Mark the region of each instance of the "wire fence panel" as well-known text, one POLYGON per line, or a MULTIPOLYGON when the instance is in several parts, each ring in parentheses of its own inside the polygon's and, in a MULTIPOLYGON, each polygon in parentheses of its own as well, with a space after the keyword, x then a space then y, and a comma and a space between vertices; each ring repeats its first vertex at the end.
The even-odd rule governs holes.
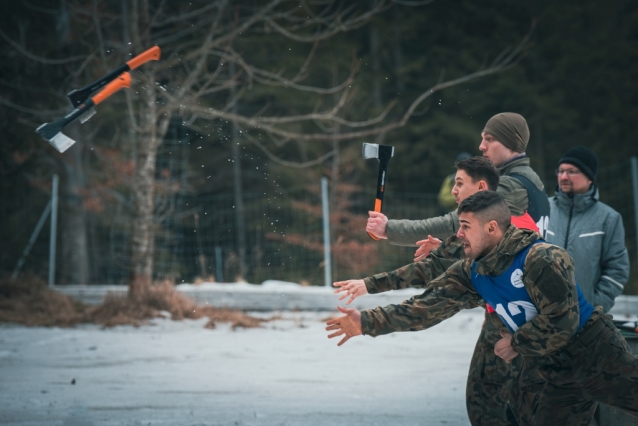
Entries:
MULTIPOLYGON (((180 282, 213 281, 233 282, 239 280, 257 283, 274 279, 322 286, 324 279, 323 235, 320 186, 318 181, 316 185, 267 193, 244 192, 240 206, 234 194, 192 195, 180 190, 159 195, 156 201, 157 209, 154 245, 154 279, 180 282)), ((389 271, 412 262, 415 248, 390 245, 387 241, 373 241, 364 230, 369 212, 373 207, 375 194, 352 185, 341 184, 330 188, 330 219, 333 280, 360 278, 384 271, 389 271)), ((132 210, 130 205, 122 204, 91 220, 89 234, 90 244, 91 284, 126 284, 130 275, 132 210)), ((622 214, 632 268, 625 294, 638 294, 638 251, 629 161, 600 168, 596 182, 600 191, 600 199, 622 214)), ((390 219, 421 219, 444 214, 437 201, 437 194, 388 192, 385 196, 384 212, 390 219)), ((46 225, 23 269, 46 278, 49 225, 46 225)), ((19 234, 25 240, 16 245, 15 256, 4 255, 3 268, 10 273, 36 222, 19 234)), ((47 200, 38 200, 33 206, 38 215, 47 200)), ((556 184, 548 181, 548 193, 552 195, 556 184)), ((58 243, 66 236, 58 234, 58 243)))

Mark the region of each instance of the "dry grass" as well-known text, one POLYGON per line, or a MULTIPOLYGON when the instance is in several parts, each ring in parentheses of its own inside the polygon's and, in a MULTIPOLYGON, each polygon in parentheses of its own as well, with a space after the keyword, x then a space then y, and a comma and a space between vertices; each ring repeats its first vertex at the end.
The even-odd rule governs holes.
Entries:
POLYGON ((33 326, 49 326, 70 327, 80 323, 93 323, 108 327, 120 325, 138 325, 148 324, 149 320, 164 316, 164 312, 169 312, 173 320, 209 318, 206 328, 214 328, 218 322, 231 323, 233 328, 242 327, 257 327, 266 320, 252 317, 241 312, 198 305, 190 299, 176 291, 171 283, 165 282, 153 285, 143 296, 136 300, 132 300, 126 296, 108 294, 102 304, 95 306, 86 306, 65 295, 48 289, 45 283, 35 277, 27 276, 15 281, 0 280, 0 322, 10 322, 33 326))
POLYGON ((70 327, 81 321, 85 307, 69 297, 54 291, 49 290, 44 282, 32 276, 26 276, 16 281, 0 280, 0 322, 12 322, 32 326, 51 326, 70 327))

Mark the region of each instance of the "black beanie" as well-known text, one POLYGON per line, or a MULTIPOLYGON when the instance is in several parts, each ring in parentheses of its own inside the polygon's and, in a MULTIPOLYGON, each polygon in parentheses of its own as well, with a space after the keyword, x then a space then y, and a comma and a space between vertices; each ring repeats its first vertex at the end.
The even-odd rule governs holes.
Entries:
POLYGON ((591 180, 594 181, 597 173, 599 160, 595 153, 589 148, 582 146, 577 146, 567 151, 559 160, 558 165, 565 163, 571 164, 575 166, 591 180))

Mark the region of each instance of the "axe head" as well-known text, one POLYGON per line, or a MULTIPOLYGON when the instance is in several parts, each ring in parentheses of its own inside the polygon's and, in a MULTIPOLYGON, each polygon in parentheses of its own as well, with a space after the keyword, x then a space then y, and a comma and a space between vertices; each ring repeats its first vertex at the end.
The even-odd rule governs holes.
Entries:
POLYGON ((368 143, 363 143, 362 150, 362 155, 364 159, 376 158, 380 161, 388 161, 392 157, 394 153, 394 147, 392 146, 376 144, 368 143))
POLYGON ((46 140, 57 150, 62 153, 72 146, 76 141, 70 138, 62 133, 62 127, 57 123, 44 123, 36 129, 36 132, 42 136, 46 140))

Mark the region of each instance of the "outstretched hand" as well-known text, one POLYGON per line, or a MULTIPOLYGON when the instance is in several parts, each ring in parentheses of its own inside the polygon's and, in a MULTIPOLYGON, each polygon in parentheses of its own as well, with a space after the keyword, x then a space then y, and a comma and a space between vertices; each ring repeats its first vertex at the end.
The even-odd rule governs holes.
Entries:
POLYGON ((327 321, 326 326, 327 331, 337 330, 333 333, 328 335, 328 338, 333 338, 345 334, 341 341, 338 343, 338 347, 342 345, 352 337, 362 335, 361 314, 359 311, 353 308, 343 308, 338 306, 339 311, 346 315, 327 321))
POLYGON ((440 239, 432 237, 430 234, 427 239, 418 241, 416 243, 418 247, 415 253, 414 261, 416 262, 421 260, 428 256, 431 251, 439 247, 442 242, 440 239))
POLYGON ((388 220, 387 216, 381 213, 373 211, 369 211, 369 218, 367 222, 366 229, 367 232, 372 234, 380 239, 387 239, 386 227, 388 220))
POLYGON ((338 298, 342 300, 350 296, 350 299, 345 303, 348 305, 358 297, 369 293, 368 292, 364 280, 348 280, 334 283, 333 284, 334 287, 339 287, 333 292, 336 293, 345 292, 345 294, 338 298))
POLYGON ((494 346, 494 350, 495 354, 503 359, 506 363, 510 363, 518 354, 511 346, 512 334, 505 332, 501 330, 500 332, 502 339, 497 342, 494 346))

